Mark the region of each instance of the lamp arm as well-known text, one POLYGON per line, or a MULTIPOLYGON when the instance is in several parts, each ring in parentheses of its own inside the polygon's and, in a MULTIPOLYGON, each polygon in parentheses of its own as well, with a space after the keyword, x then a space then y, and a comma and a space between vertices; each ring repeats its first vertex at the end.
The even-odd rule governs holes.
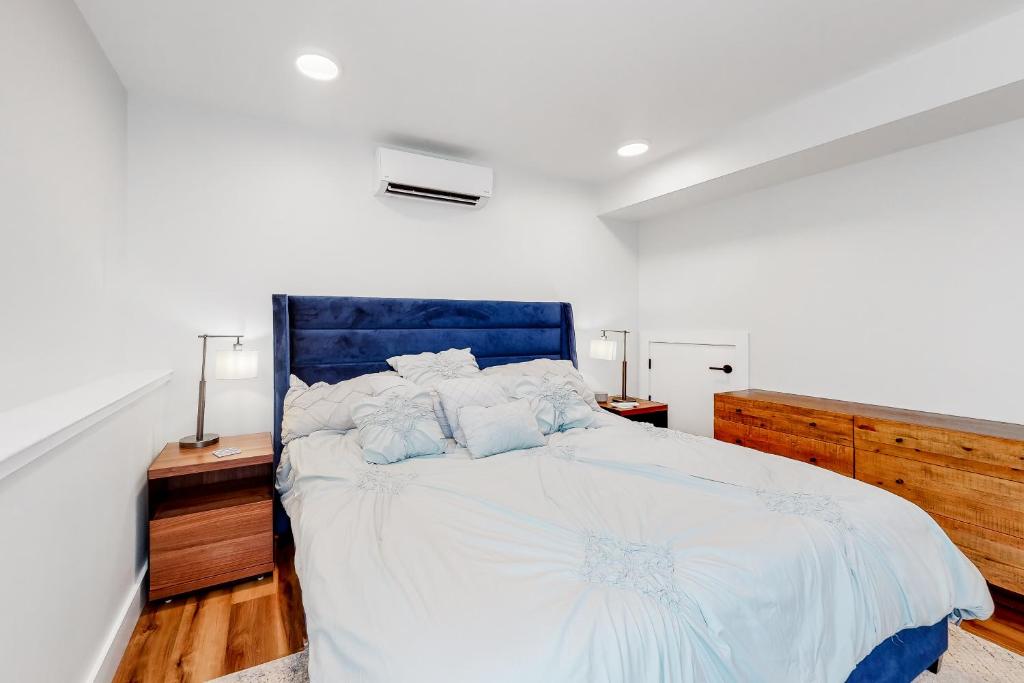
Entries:
POLYGON ((203 341, 202 347, 201 375, 199 385, 196 431, 196 440, 199 441, 203 440, 205 413, 205 398, 206 388, 205 369, 207 350, 207 343, 208 335, 200 335, 203 341))
POLYGON ((621 393, 623 401, 628 401, 627 384, 627 340, 628 330, 619 330, 623 335, 623 349, 622 372, 622 391, 621 393))

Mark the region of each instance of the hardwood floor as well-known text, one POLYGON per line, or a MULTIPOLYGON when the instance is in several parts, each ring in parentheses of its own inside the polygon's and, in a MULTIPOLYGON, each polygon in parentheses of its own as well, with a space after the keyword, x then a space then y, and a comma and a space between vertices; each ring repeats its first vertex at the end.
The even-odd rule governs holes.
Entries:
POLYGON ((253 579, 176 598, 167 604, 159 601, 148 604, 137 624, 114 679, 114 683, 200 683, 300 651, 305 646, 306 632, 299 585, 293 566, 294 547, 288 538, 277 543, 277 569, 261 581, 253 579))
MULTIPOLYGON (((294 549, 290 538, 277 543, 277 570, 262 581, 250 580, 177 598, 167 605, 160 601, 148 605, 139 620, 114 679, 115 683, 200 683, 300 651, 305 645, 306 631, 299 584, 293 568, 294 549)), ((1024 656, 1024 597, 992 586, 997 609, 993 618, 983 622, 964 622, 965 629, 1024 656)))

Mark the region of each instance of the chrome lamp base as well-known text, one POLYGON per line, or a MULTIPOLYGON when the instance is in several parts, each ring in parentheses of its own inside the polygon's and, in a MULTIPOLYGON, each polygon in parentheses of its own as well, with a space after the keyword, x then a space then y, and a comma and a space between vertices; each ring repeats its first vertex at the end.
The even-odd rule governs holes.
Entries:
POLYGON ((179 446, 182 448, 202 448, 217 443, 221 437, 217 434, 213 433, 203 433, 201 439, 195 435, 191 435, 184 437, 179 440, 179 446))

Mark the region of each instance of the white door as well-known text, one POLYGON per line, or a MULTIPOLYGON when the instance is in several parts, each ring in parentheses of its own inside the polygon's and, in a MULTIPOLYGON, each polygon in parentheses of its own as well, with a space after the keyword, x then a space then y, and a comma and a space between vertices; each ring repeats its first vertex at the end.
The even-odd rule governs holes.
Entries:
POLYGON ((668 424, 670 428, 704 436, 713 436, 714 394, 748 388, 746 334, 738 338, 735 333, 717 334, 674 335, 653 339, 648 342, 649 363, 648 378, 648 393, 652 399, 669 404, 668 424))

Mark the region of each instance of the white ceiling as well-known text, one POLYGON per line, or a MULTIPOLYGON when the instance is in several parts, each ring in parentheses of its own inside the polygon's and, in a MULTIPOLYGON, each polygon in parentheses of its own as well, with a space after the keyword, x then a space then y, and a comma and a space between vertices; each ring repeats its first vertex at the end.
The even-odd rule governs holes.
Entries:
POLYGON ((513 163, 555 175, 587 181, 607 181, 695 143, 727 127, 1023 7, 1020 0, 419 0, 76 0, 130 92, 178 98, 223 109, 293 121, 384 142, 400 143, 483 160, 513 163), (300 52, 313 49, 335 56, 344 73, 332 83, 313 82, 298 75, 292 63, 300 52), (614 152, 620 141, 642 137, 652 140, 652 152, 636 159, 619 159, 614 152))

